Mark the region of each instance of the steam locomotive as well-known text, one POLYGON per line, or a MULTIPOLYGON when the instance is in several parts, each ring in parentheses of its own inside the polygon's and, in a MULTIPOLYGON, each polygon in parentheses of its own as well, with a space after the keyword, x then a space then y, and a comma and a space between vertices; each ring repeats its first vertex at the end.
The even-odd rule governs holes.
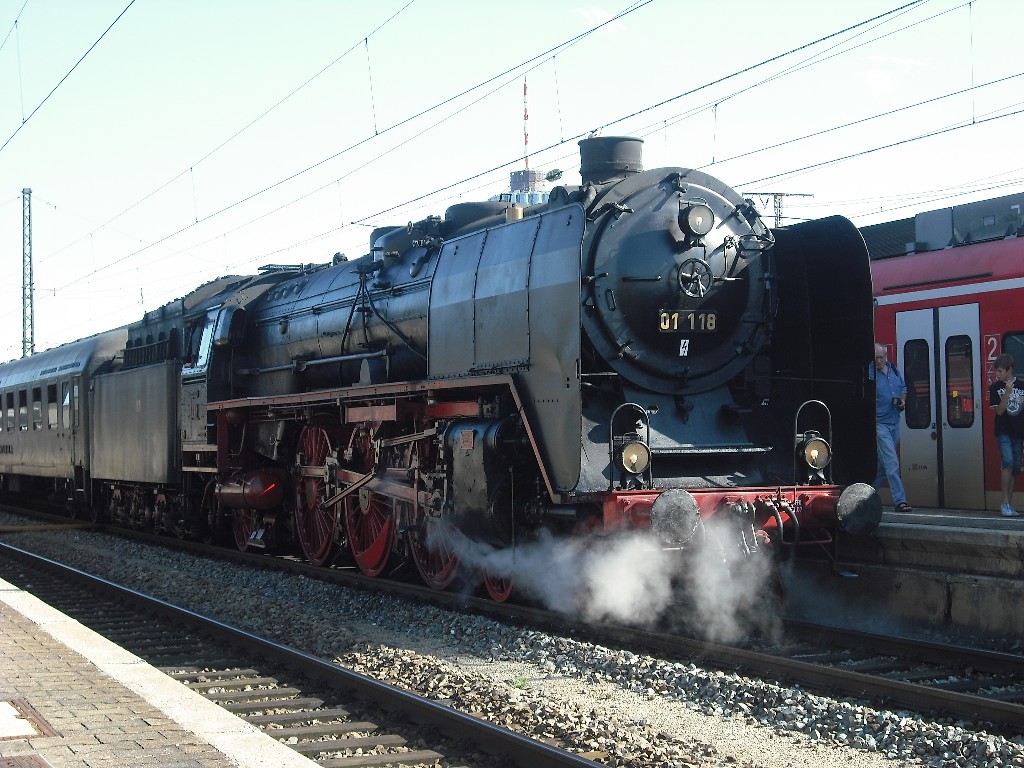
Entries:
MULTIPOLYGON (((220 278, 144 316, 141 321, 0 366, 0 474, 7 490, 52 494, 95 519, 208 539, 230 534, 241 550, 296 541, 310 563, 327 564, 343 550, 371 577, 410 559, 426 584, 445 589, 456 579, 465 541, 503 552, 525 546, 542 531, 577 542, 643 531, 681 557, 713 546, 724 563, 833 543, 839 530, 862 534, 876 526, 882 510, 877 494, 862 482, 875 474, 873 395, 864 373, 872 351, 871 280, 864 240, 848 220, 835 217, 772 230, 760 219, 752 202, 710 175, 686 168, 643 169, 639 138, 599 137, 580 141, 582 184, 554 187, 545 203, 522 207, 502 201, 454 204, 441 216, 372 231, 368 255, 316 265, 263 267, 257 275, 220 278)), ((505 600, 514 584, 507 574, 484 569, 483 581, 492 598, 505 600)))

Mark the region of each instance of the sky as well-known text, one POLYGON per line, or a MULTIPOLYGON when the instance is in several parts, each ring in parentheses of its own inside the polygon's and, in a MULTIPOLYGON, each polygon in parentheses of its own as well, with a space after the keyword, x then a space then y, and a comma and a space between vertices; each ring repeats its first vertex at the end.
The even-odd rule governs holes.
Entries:
POLYGON ((473 0, 0 0, 0 361, 21 357, 25 187, 31 189, 34 343, 36 352, 128 323, 219 275, 255 273, 264 264, 326 263, 338 251, 352 258, 368 253, 371 228, 442 215, 447 206, 507 192, 511 170, 562 170, 562 184, 579 185, 577 141, 593 133, 643 137, 644 166, 698 168, 749 196, 771 220, 774 193, 782 193, 784 223, 841 214, 861 226, 1024 190, 1024 60, 1022 0, 800 0, 695 2, 688 0, 521 0, 513 4, 473 0))

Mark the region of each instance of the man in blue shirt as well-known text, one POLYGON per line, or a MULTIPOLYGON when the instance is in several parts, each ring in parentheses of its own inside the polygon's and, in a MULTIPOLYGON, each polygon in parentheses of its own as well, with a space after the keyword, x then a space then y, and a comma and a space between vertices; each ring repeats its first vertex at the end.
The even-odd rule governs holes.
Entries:
POLYGON ((905 409, 907 389, 906 383, 894 365, 888 363, 886 347, 877 343, 874 346, 874 360, 869 369, 868 378, 876 383, 876 425, 878 468, 877 476, 872 484, 877 491, 887 479, 891 490, 896 512, 907 513, 913 511, 907 500, 901 477, 897 451, 900 440, 900 414, 905 409))
POLYGON ((1001 506, 1001 516, 1015 517, 1020 514, 1011 506, 1016 476, 1021 472, 1022 454, 1022 438, 1024 434, 1024 382, 1014 374, 1014 359, 1009 353, 1002 353, 994 361, 994 380, 989 389, 990 406, 994 411, 994 429, 1001 460, 1001 488, 1003 499, 1001 506))

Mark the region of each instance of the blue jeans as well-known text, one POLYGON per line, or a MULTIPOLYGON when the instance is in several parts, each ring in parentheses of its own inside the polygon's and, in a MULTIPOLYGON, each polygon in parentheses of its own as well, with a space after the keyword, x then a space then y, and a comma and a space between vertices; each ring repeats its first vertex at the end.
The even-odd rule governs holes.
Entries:
POLYGON ((1014 476, 1020 474, 1022 461, 1022 443, 1021 438, 1013 437, 1003 434, 998 434, 996 437, 1000 453, 1001 463, 1001 469, 1011 469, 1014 476))
POLYGON ((893 425, 878 424, 876 428, 878 465, 877 475, 872 485, 877 491, 887 479, 893 496, 892 499, 894 506, 907 501, 906 495, 900 474, 899 460, 897 450, 899 446, 900 436, 899 424, 893 425))

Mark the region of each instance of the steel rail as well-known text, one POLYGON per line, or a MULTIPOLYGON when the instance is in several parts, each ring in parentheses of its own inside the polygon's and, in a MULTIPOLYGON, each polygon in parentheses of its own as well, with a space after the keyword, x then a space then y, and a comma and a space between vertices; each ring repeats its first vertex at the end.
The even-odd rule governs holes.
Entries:
MULTIPOLYGON (((632 627, 601 625, 581 625, 569 618, 537 608, 442 592, 417 585, 363 579, 358 575, 335 569, 315 568, 304 563, 222 549, 218 550, 228 559, 301 572, 305 575, 360 588, 374 588, 405 599, 424 600, 451 610, 486 614, 496 620, 521 622, 547 631, 570 633, 578 639, 627 644, 698 663, 735 669, 771 680, 784 679, 830 695, 848 695, 886 705, 904 706, 922 712, 932 712, 967 720, 989 721, 1001 727, 1019 730, 1024 718, 1024 705, 831 666, 769 653, 632 627)), ((916 656, 933 664, 949 657, 941 644, 787 620, 785 625, 801 635, 815 632, 855 639, 853 644, 843 640, 844 645, 879 653, 916 656)), ((1024 658, 1010 654, 967 648, 952 650, 963 659, 968 659, 980 670, 1018 666, 1024 677, 1024 658)), ((109 532, 162 543, 173 548, 191 549, 193 544, 116 528, 109 532)), ((203 546, 202 551, 209 553, 211 548, 203 546)))
POLYGON ((0 551, 87 584, 93 588, 138 605, 141 610, 157 613, 273 658, 288 666, 333 686, 355 692, 387 709, 403 711, 415 722, 432 725, 447 735, 472 742, 484 751, 513 758, 516 764, 528 768, 601 768, 600 764, 576 754, 565 751, 390 685, 303 652, 123 586, 58 562, 0 542, 0 551))

